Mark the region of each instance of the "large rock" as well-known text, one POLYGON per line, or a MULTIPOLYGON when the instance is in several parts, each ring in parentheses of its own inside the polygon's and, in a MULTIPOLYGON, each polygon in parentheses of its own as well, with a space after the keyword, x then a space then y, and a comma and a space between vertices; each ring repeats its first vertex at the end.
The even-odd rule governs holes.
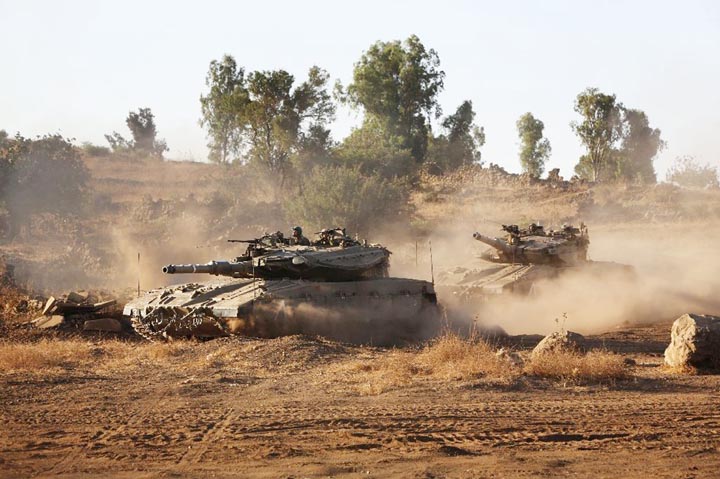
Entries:
POLYGON ((536 357, 543 354, 558 352, 562 351, 583 352, 587 349, 585 338, 578 333, 567 331, 556 331, 544 337, 533 350, 531 356, 536 357))
POLYGON ((99 318, 101 319, 86 320, 83 325, 83 330, 90 331, 122 332, 122 324, 117 319, 111 318, 99 318))
POLYGON ((720 368, 720 317, 694 314, 685 314, 673 322, 671 333, 671 341, 665 352, 665 363, 672 367, 684 367, 691 366, 703 368, 720 368))

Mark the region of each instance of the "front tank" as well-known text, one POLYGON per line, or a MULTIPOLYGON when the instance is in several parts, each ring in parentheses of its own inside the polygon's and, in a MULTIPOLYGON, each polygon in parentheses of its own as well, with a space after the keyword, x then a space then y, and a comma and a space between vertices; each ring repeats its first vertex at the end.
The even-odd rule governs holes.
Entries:
POLYGON ((419 280, 395 278, 384 278, 346 282, 320 282, 300 280, 285 280, 221 278, 201 283, 190 283, 153 290, 125 305, 124 314, 130 317, 136 332, 150 340, 193 337, 206 338, 239 335, 268 338, 294 334, 317 335, 351 343, 385 345, 427 339, 439 331, 440 317, 434 288, 431 283, 419 280))

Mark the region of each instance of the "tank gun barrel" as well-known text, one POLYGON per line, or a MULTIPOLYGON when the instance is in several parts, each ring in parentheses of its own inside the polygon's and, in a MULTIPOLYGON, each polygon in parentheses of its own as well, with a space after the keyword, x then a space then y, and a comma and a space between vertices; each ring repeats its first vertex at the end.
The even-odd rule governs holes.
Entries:
POLYGON ((161 271, 166 274, 207 274, 229 276, 235 276, 241 274, 245 275, 252 272, 252 264, 248 261, 239 262, 217 261, 212 261, 205 264, 192 264, 176 265, 172 264, 164 266, 161 271))
POLYGON ((512 255, 514 251, 514 247, 499 239, 485 236, 478 232, 473 234, 473 238, 488 245, 508 255, 512 255))

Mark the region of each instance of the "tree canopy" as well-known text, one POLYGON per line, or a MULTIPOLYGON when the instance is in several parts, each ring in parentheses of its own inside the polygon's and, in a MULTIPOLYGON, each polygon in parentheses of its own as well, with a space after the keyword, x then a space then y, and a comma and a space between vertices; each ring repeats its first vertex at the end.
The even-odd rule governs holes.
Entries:
POLYGON ((245 87, 245 72, 243 68, 237 66, 235 59, 229 55, 224 55, 220 61, 214 59, 211 63, 206 78, 206 86, 210 89, 207 94, 200 97, 202 117, 199 124, 208 129, 208 137, 209 159, 217 163, 226 164, 237 160, 241 152, 241 138, 239 126, 236 119, 237 112, 249 101, 247 89, 245 87))
POLYGON ((426 48, 414 34, 404 41, 376 42, 364 53, 354 67, 353 80, 344 92, 339 86, 340 97, 349 101, 353 106, 364 109, 367 120, 374 118, 384 123, 391 133, 403 139, 403 147, 410 150, 416 163, 422 163, 426 157, 431 117, 437 118, 442 114, 438 101, 438 94, 443 90, 445 73, 440 68, 440 60, 435 50, 426 48))
POLYGON ((207 95, 201 97, 202 115, 201 123, 208 129, 213 160, 222 163, 235 159, 247 160, 260 167, 278 180, 278 184, 282 186, 289 175, 292 164, 292 156, 298 154, 304 147, 330 141, 325 126, 334 117, 335 106, 327 90, 328 74, 316 66, 309 69, 307 81, 296 85, 294 76, 285 70, 255 71, 245 75, 244 70, 237 67, 233 58, 226 55, 221 62, 212 61, 206 81, 211 91, 207 95))
POLYGON ((591 181, 599 181, 606 178, 614 147, 622 135, 622 105, 616 101, 616 96, 602 93, 596 88, 588 88, 577 96, 574 109, 583 119, 579 122, 572 122, 571 127, 578 136, 588 152, 580 160, 574 171, 580 176, 591 181))
POLYGON ((544 171, 544 166, 551 152, 551 147, 548 139, 543 137, 544 123, 536 118, 529 111, 519 118, 516 124, 520 141, 520 161, 524 172, 535 178, 539 178, 544 171))
POLYGON ((451 171, 474 163, 481 164, 481 153, 480 148, 485 144, 485 135, 484 128, 476 125, 474 121, 476 116, 471 100, 465 100, 454 113, 443 119, 441 125, 444 132, 435 137, 431 137, 428 155, 428 159, 437 165, 444 171, 451 171))
POLYGON ((573 122, 571 126, 586 148, 586 154, 582 156, 575 170, 580 177, 593 181, 624 180, 654 183, 656 178, 652 162, 657 154, 665 145, 659 129, 650 128, 647 114, 640 110, 626 108, 622 103, 617 102, 615 95, 607 95, 594 88, 588 88, 577 96, 574 110, 582 116, 582 122, 573 122))
POLYGON ((648 117, 643 111, 635 109, 624 109, 623 114, 623 136, 617 158, 617 176, 629 180, 635 180, 646 183, 656 183, 656 176, 653 161, 658 152, 665 148, 665 143, 661 138, 661 131, 650 127, 648 117))
POLYGON ((157 138, 157 130, 153 114, 150 108, 139 108, 137 112, 131 110, 126 119, 126 123, 132 135, 133 140, 127 140, 120 134, 117 131, 105 136, 113 152, 120 153, 132 152, 160 159, 162 159, 164 152, 169 151, 165 140, 157 138))

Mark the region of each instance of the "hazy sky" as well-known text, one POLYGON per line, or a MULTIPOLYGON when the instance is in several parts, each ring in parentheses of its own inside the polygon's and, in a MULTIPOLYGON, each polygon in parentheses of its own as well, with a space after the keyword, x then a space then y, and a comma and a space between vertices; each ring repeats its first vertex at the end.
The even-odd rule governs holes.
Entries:
MULTIPOLYGON (((487 142, 483 150, 484 159, 518 172, 516 119, 527 110, 543 121, 554 151, 547 168, 559 167, 568 177, 582 150, 568 124, 576 117, 572 107, 575 96, 589 85, 614 94, 627 106, 646 111, 652 126, 660 128, 668 146, 655 163, 661 177, 676 155, 694 155, 700 162, 720 165, 720 2, 712 1, 389 1, 269 1, 265 2, 91 1, 34 1, 0 0, 0 128, 27 136, 55 132, 84 141, 106 144, 103 135, 115 130, 129 137, 124 120, 130 110, 149 106, 155 114, 159 135, 168 141, 170 158, 206 159, 205 134, 198 124, 199 103, 209 62, 228 52, 246 69, 286 69, 302 81, 310 65, 317 64, 346 85, 351 78, 353 65, 368 46, 378 40, 404 39, 415 33, 427 47, 437 49, 446 78, 440 101, 445 113, 452 113, 465 98, 473 101, 478 123, 486 128, 487 142)), ((340 140, 361 121, 361 115, 341 109, 333 126, 333 138, 340 140)))

